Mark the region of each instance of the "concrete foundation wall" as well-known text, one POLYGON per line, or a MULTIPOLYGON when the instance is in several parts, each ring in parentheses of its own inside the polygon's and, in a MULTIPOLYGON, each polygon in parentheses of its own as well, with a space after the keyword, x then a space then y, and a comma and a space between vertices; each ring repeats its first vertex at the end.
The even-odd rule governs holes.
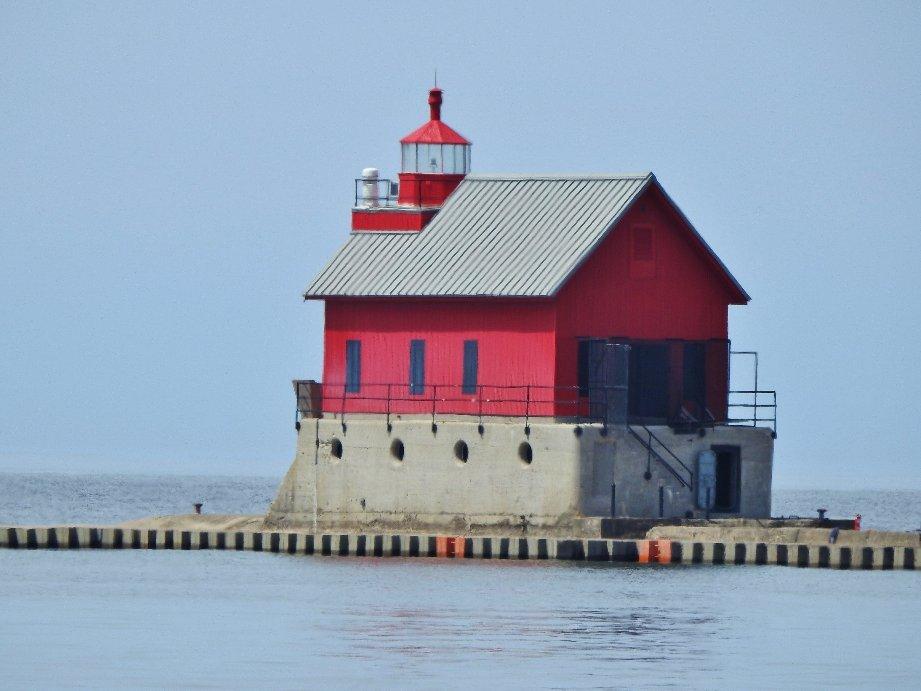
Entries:
MULTIPOLYGON (((463 416, 437 420, 434 433, 430 417, 395 419, 389 432, 383 416, 348 416, 344 423, 337 418, 303 419, 299 433, 297 455, 268 514, 267 525, 325 529, 434 530, 456 535, 510 532, 575 535, 597 533, 601 518, 612 516, 612 484, 615 516, 658 517, 660 513, 660 486, 664 517, 682 516, 695 509, 696 494, 682 485, 654 458, 649 465, 651 477, 646 480, 647 450, 623 428, 610 428, 605 435, 600 425, 578 425, 546 419, 531 420, 526 434, 524 419, 493 419, 483 423, 481 435, 476 418, 463 416), (455 448, 460 441, 467 445, 467 462, 458 458, 455 448), (398 460, 391 451, 397 440, 403 444, 403 460, 398 460), (531 463, 521 459, 521 445, 530 444, 531 463), (341 444, 341 459, 335 454, 341 444)), ((748 428, 717 428, 702 438, 696 435, 676 435, 664 426, 653 431, 692 469, 698 452, 713 445, 739 445, 742 452, 742 496, 739 517, 767 517, 770 513, 772 439, 768 430, 748 428)))

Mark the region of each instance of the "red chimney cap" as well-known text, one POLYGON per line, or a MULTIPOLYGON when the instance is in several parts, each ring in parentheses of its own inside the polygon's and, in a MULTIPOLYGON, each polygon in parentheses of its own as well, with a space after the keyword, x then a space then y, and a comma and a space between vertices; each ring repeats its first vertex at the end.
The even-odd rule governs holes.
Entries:
POLYGON ((468 145, 472 143, 447 125, 441 121, 442 89, 434 86, 429 92, 428 102, 430 109, 430 120, 419 128, 400 140, 401 144, 447 144, 468 145))
POLYGON ((428 101, 430 108, 430 120, 440 121, 441 117, 440 113, 443 100, 442 95, 443 91, 436 86, 430 89, 428 101))

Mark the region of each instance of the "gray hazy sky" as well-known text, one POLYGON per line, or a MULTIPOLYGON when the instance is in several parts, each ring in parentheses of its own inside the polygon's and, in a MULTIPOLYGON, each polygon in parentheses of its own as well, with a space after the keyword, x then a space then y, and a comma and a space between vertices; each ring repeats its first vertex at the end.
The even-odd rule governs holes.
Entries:
POLYGON ((49 3, 0 4, 0 470, 166 472, 279 475, 286 470, 294 451, 292 378, 321 376, 322 307, 299 299, 309 279, 347 235, 354 176, 371 164, 392 175, 399 164, 398 139, 426 119, 426 94, 436 67, 445 95, 444 119, 473 141, 475 172, 610 172, 652 170, 750 293, 752 304, 731 309, 733 347, 761 351, 761 386, 779 390, 780 414, 774 481, 781 487, 921 487, 917 421, 921 408, 921 306, 921 3, 475 3, 446 10, 436 3, 49 3))

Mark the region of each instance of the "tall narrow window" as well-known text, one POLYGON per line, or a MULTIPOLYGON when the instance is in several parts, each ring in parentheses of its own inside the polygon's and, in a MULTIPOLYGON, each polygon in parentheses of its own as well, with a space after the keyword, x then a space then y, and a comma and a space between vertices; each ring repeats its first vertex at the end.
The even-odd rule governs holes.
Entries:
POLYGON ((412 340, 410 344, 410 379, 409 383, 410 393, 414 395, 420 395, 424 393, 425 381, 424 360, 425 344, 425 340, 412 340))
POLYGON ((478 374, 478 340, 464 340, 462 394, 471 394, 476 393, 478 374))
POLYGON ((346 372, 345 391, 349 393, 360 392, 361 368, 361 342, 358 340, 346 340, 346 372))

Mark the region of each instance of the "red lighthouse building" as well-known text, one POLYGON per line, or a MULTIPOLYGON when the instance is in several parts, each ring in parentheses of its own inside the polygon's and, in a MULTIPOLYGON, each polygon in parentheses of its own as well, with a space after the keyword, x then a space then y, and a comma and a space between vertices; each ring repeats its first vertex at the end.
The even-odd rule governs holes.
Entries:
POLYGON ((748 420, 730 417, 728 308, 750 298, 651 173, 598 175, 471 175, 471 143, 441 120, 442 91, 429 92, 430 120, 402 139, 399 180, 384 179, 371 167, 357 181, 350 236, 306 289, 305 299, 325 301, 323 382, 298 382, 297 454, 267 517, 274 525, 310 525, 316 530, 432 531, 442 535, 537 535, 600 536, 607 517, 769 517, 773 445, 772 408, 763 396, 744 404, 748 420))
POLYGON ((402 165, 398 187, 369 168, 357 182, 350 238, 308 287, 304 298, 325 300, 323 410, 333 412, 423 412, 571 417, 589 415, 595 354, 607 343, 629 344, 629 420, 647 424, 726 422, 729 366, 728 306, 748 303, 747 294, 651 173, 602 175, 470 175, 470 142, 441 120, 442 90, 435 88, 429 94, 430 120, 401 140, 402 165))

